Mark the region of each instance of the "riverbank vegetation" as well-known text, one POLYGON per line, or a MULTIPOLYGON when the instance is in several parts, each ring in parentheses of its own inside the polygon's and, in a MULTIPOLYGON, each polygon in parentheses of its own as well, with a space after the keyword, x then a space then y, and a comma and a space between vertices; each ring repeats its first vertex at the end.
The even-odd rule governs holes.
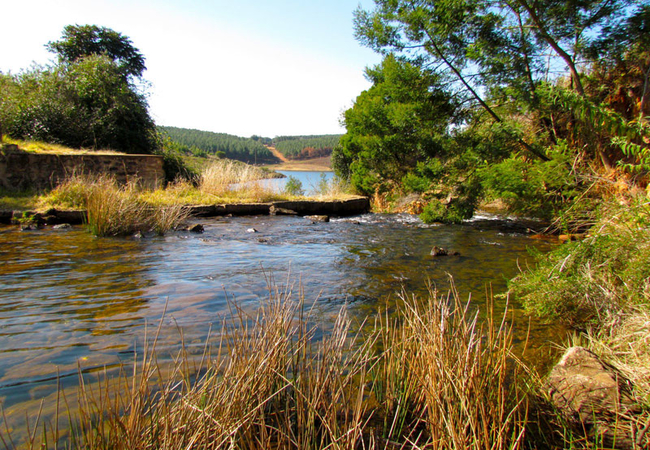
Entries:
MULTIPOLYGON (((99 236, 129 235, 138 232, 144 233, 150 231, 162 234, 180 225, 188 216, 187 206, 241 203, 256 203, 283 200, 301 200, 306 198, 301 188, 292 190, 289 186, 283 189, 275 189, 267 183, 267 172, 257 167, 230 160, 219 160, 206 167, 196 179, 179 179, 163 188, 152 190, 139 187, 137 182, 119 187, 113 179, 107 176, 92 177, 88 176, 74 176, 47 193, 31 194, 23 199, 37 210, 44 211, 51 209, 78 209, 87 211, 87 224, 91 232, 99 236)), ((348 198, 336 181, 321 180, 311 199, 328 200, 348 198)), ((15 197, 0 198, 0 208, 5 208, 19 202, 15 197)))
POLYGON ((56 143, 75 148, 110 149, 127 153, 152 153, 157 146, 155 125, 149 114, 146 97, 139 87, 142 82, 142 75, 145 69, 144 58, 128 38, 110 29, 91 25, 71 25, 64 28, 61 40, 48 43, 47 48, 58 57, 58 63, 48 67, 35 67, 17 74, 0 74, 0 137, 5 134, 13 138, 35 140, 56 143))
MULTIPOLYGON (((374 9, 356 11, 355 32, 360 42, 383 55, 382 63, 366 70, 373 87, 362 93, 343 117, 347 130, 333 154, 333 168, 360 193, 373 196, 377 209, 390 211, 400 207, 419 214, 425 222, 459 222, 472 216, 479 205, 497 199, 509 213, 542 218, 550 225, 545 231, 568 236, 574 240, 541 257, 538 267, 525 268, 509 287, 524 304, 528 312, 554 322, 561 322, 580 333, 584 344, 627 377, 634 392, 637 413, 618 424, 631 427, 628 435, 644 436, 650 427, 647 378, 650 373, 650 351, 648 329, 650 270, 647 247, 650 125, 650 45, 650 9, 646 3, 626 0, 584 2, 579 5, 565 2, 516 0, 488 4, 474 1, 394 2, 375 1, 374 9)), ((585 438, 584 443, 566 442, 565 447, 600 445, 585 438)))

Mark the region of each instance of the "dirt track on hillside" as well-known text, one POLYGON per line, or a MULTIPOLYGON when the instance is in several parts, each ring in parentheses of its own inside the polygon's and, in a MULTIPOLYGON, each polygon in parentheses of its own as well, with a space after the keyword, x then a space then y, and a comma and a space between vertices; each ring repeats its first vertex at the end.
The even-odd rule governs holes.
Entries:
POLYGON ((289 161, 289 159, 288 159, 280 152, 274 147, 270 146, 266 146, 273 155, 284 163, 290 162, 289 161))

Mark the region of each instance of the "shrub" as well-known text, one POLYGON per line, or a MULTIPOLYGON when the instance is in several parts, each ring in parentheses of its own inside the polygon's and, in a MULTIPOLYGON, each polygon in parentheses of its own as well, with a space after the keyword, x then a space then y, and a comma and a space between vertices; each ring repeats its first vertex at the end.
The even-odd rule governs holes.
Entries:
POLYGON ((612 200, 602 205, 599 212, 601 219, 583 240, 571 242, 540 258, 537 267, 520 275, 511 282, 511 289, 523 302, 528 311, 549 320, 563 322, 570 326, 581 329, 599 327, 621 313, 639 305, 650 305, 650 211, 646 196, 636 197, 621 205, 612 200))
POLYGON ((284 188, 284 192, 289 195, 296 196, 304 196, 304 190, 302 184, 302 182, 293 176, 289 176, 284 188))

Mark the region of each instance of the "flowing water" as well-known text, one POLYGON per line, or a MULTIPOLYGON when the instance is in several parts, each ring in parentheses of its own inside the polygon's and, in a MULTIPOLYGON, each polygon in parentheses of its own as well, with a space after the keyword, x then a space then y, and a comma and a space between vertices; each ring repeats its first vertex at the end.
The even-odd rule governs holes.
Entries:
MULTIPOLYGON (((0 226, 0 400, 10 426, 20 431, 27 413, 33 418, 42 398, 50 410, 55 402, 57 382, 65 389, 78 383, 78 364, 87 373, 131 361, 135 351, 140 351, 146 332, 152 335, 166 308, 159 347, 162 355, 175 353, 180 346, 179 328, 191 353, 199 354, 210 327, 228 313, 228 300, 234 298, 243 308, 252 310, 268 295, 269 279, 277 285, 302 286, 308 307, 316 300, 315 310, 324 323, 342 307, 347 307, 353 316, 362 318, 395 304, 399 290, 424 294, 428 282, 446 290, 451 273, 462 296, 472 293, 474 307, 484 309, 486 286, 491 285, 494 293, 504 292, 507 280, 531 259, 528 249, 549 250, 552 244, 534 240, 519 232, 468 224, 447 226, 422 224, 415 216, 369 214, 353 218, 335 219, 329 223, 314 223, 302 217, 277 216, 201 219, 205 233, 173 232, 163 237, 95 238, 81 228, 19 232, 15 226, 0 226), (429 253, 433 245, 460 252, 460 256, 432 258, 429 253)), ((549 327, 532 321, 532 345, 542 345, 549 334, 549 327)), ((528 321, 523 318, 517 322, 517 340, 525 339, 528 321)), ((505 299, 497 297, 497 306, 503 308, 505 299)))

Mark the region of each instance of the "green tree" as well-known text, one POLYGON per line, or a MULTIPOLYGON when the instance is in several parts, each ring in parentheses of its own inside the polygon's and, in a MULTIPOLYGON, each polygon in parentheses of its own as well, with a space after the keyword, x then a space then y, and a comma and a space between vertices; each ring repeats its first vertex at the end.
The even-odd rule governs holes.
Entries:
MULTIPOLYGON (((629 14, 634 0, 499 0, 495 2, 481 2, 477 0, 375 0, 376 8, 372 11, 357 10, 355 20, 357 37, 362 43, 384 54, 393 53, 426 70, 433 71, 455 82, 459 93, 482 107, 494 121, 501 122, 508 119, 508 113, 502 109, 514 96, 517 101, 528 100, 528 107, 536 108, 535 88, 552 73, 562 69, 562 64, 566 65, 573 87, 579 95, 585 96, 579 64, 591 63, 585 50, 591 40, 600 38, 609 31, 607 25, 629 14), (494 97, 494 88, 500 88, 505 97, 494 97), (548 53, 556 55, 557 59, 547 58, 548 53)), ((517 142, 528 152, 543 160, 549 160, 541 148, 520 137, 517 142)), ((595 149, 605 166, 610 164, 599 149, 595 149)))
POLYGON ((46 47, 52 52, 58 55, 60 63, 71 64, 85 57, 103 55, 114 61, 125 76, 134 77, 141 77, 146 68, 144 56, 133 45, 129 38, 109 28, 92 25, 69 25, 64 28, 62 38, 58 41, 49 42, 46 47))
POLYGON ((59 64, 48 68, 38 67, 23 72, 17 75, 3 75, 0 81, 0 120, 4 133, 16 138, 34 139, 57 143, 73 147, 104 148, 133 153, 151 153, 159 146, 155 125, 148 112, 148 106, 144 94, 132 84, 133 78, 141 76, 145 68, 143 56, 132 45, 128 38, 112 30, 95 26, 70 26, 65 27, 62 41, 48 43, 48 48, 59 54, 59 64))
POLYGON ((83 58, 69 65, 34 69, 15 76, 4 76, 0 86, 2 97, 2 118, 5 134, 17 138, 39 140, 61 144, 76 148, 112 149, 129 153, 151 153, 158 146, 155 125, 148 112, 148 107, 144 95, 137 92, 127 83, 120 68, 106 56, 96 55, 83 58))
POLYGON ((450 95, 440 85, 440 78, 434 74, 424 73, 417 67, 388 55, 379 66, 367 70, 367 78, 373 82, 373 86, 358 97, 353 107, 345 113, 345 123, 348 133, 342 137, 333 157, 335 169, 339 176, 350 179, 352 186, 359 191, 368 194, 388 184, 398 182, 421 161, 427 158, 444 156, 444 147, 441 143, 450 125, 456 117, 457 108, 450 95))

